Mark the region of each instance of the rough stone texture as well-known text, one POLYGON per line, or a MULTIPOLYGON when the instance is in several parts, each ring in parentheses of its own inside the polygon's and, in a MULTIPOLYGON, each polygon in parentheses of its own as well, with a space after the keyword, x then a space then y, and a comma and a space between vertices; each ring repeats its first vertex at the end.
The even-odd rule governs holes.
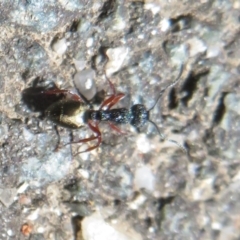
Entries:
MULTIPOLYGON (((86 240, 99 239, 164 239, 203 239, 232 240, 240 238, 240 137, 239 93, 240 53, 240 4, 238 0, 228 1, 187 1, 147 0, 143 1, 103 0, 91 0, 11 1, 7 0, 0 3, 0 185, 0 239, 81 239, 86 240), (103 144, 97 150, 75 156, 76 152, 87 147, 80 144, 65 145, 56 150, 60 140, 60 147, 74 139, 81 139, 91 135, 91 131, 87 127, 72 131, 61 127, 57 128, 40 113, 35 111, 41 109, 41 97, 31 96, 35 102, 40 102, 36 110, 23 101, 24 90, 37 85, 41 87, 57 85, 61 89, 74 89, 74 76, 84 75, 85 69, 93 69, 98 93, 97 103, 112 91, 106 79, 107 74, 119 92, 123 92, 126 96, 117 106, 128 107, 135 103, 144 103, 148 109, 153 105, 161 90, 173 82, 179 74, 182 64, 183 70, 180 81, 175 86, 166 90, 156 107, 151 112, 151 117, 167 138, 172 139, 186 147, 187 155, 182 149, 168 141, 161 142, 155 127, 149 123, 139 135, 126 125, 121 127, 127 134, 120 135, 111 130, 107 124, 99 124, 103 135, 103 144)), ((89 83, 88 76, 82 76, 86 79, 85 90, 96 84, 89 83)))

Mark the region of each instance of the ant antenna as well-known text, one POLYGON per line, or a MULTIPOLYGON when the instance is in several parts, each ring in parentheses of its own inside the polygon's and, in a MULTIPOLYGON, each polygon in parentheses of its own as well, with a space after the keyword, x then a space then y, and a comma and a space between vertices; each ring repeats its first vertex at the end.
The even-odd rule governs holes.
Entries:
MULTIPOLYGON (((163 141, 166 140, 175 144, 179 147, 186 153, 187 151, 185 147, 180 144, 176 141, 171 139, 166 138, 160 131, 158 127, 155 122, 151 121, 153 120, 148 119, 148 123, 149 121, 156 129, 160 137, 163 141)), ((167 86, 165 89, 161 90, 159 95, 155 103, 154 104, 148 111, 149 112, 155 107, 162 95, 165 90, 175 85, 179 80, 182 74, 183 70, 183 65, 180 66, 180 70, 179 74, 174 82, 167 86)))
POLYGON ((185 147, 180 144, 176 141, 171 139, 166 138, 160 131, 158 127, 155 122, 151 121, 153 120, 148 120, 156 129, 160 137, 164 142, 165 140, 173 143, 183 150, 186 154, 187 152, 187 151, 185 147))
POLYGON ((173 87, 179 80, 183 72, 183 66, 181 63, 180 70, 180 71, 177 77, 174 82, 167 86, 167 87, 160 91, 159 95, 155 103, 154 104, 148 111, 150 111, 155 107, 162 95, 165 91, 166 90, 169 88, 173 87))

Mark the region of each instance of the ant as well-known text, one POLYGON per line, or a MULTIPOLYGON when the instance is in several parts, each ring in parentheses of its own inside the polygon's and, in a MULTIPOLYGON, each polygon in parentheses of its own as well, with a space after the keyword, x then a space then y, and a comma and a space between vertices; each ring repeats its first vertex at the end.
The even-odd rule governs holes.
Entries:
POLYGON ((76 155, 83 152, 87 152, 95 149, 99 147, 102 141, 101 132, 99 128, 99 122, 107 122, 111 128, 113 130, 119 133, 123 133, 117 125, 122 124, 131 124, 139 132, 141 127, 150 122, 156 129, 161 139, 170 141, 176 144, 186 152, 186 149, 174 140, 166 139, 157 126, 150 118, 150 112, 155 107, 165 90, 175 85, 179 80, 182 74, 183 66, 181 66, 180 73, 174 82, 162 90, 153 106, 149 109, 146 109, 145 105, 141 104, 134 104, 130 109, 124 108, 118 108, 112 109, 112 107, 120 101, 125 95, 122 93, 117 93, 112 82, 107 78, 108 82, 113 93, 103 101, 98 110, 93 110, 93 105, 80 93, 76 94, 69 91, 57 88, 41 91, 42 95, 61 99, 49 105, 45 112, 48 119, 57 124, 68 128, 77 129, 83 127, 86 123, 95 135, 91 136, 91 137, 71 142, 72 143, 84 143, 97 140, 96 145, 90 147, 83 151, 77 153, 76 155))

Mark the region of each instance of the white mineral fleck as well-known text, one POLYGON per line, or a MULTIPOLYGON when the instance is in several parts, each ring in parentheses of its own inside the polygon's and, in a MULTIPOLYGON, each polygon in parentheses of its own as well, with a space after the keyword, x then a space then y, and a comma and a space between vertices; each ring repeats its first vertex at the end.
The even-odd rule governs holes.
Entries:
POLYGON ((154 15, 160 12, 161 9, 160 6, 156 5, 158 4, 152 3, 146 3, 145 2, 144 7, 146 10, 150 10, 154 15))
POLYGON ((126 25, 126 23, 124 19, 119 17, 115 19, 113 23, 112 29, 115 31, 119 31, 125 29, 126 25))
POLYGON ((196 56, 197 55, 201 53, 203 53, 207 50, 207 46, 206 45, 201 39, 194 37, 190 39, 187 42, 189 46, 189 53, 190 57, 196 56))
POLYGON ((25 128, 23 128, 23 136, 26 141, 31 141, 32 140, 34 136, 30 131, 25 128))
POLYGON ((32 213, 28 215, 27 219, 33 221, 37 219, 39 215, 39 211, 41 210, 37 209, 35 211, 31 212, 32 213))
POLYGON ((233 4, 233 8, 238 9, 240 9, 240 2, 237 0, 235 0, 233 4))
POLYGON ((7 135, 8 137, 8 128, 6 124, 1 124, 0 129, 0 142, 4 140, 4 137, 5 139, 7 135))
POLYGON ((45 232, 45 228, 41 226, 42 227, 38 227, 37 230, 38 233, 44 233, 45 232))
POLYGON ((148 139, 147 139, 145 134, 139 134, 137 138, 136 143, 138 150, 143 153, 148 153, 150 151, 151 147, 148 139))
POLYGON ((63 39, 59 39, 53 43, 52 47, 53 51, 55 51, 58 55, 62 55, 66 52, 67 48, 67 43, 65 38, 61 38, 63 39))
POLYGON ((119 4, 114 15, 114 18, 111 25, 108 30, 108 34, 112 34, 114 32, 121 32, 127 27, 129 19, 129 15, 128 10, 125 6, 124 4, 119 4))
POLYGON ((205 201, 212 198, 214 194, 214 190, 213 186, 214 178, 208 178, 198 182, 197 186, 191 190, 192 194, 192 197, 194 201, 205 201))
POLYGON ((94 2, 92 6, 93 12, 98 12, 102 5, 101 6, 101 2, 94 2))
POLYGON ((233 93, 229 93, 229 95, 228 93, 224 100, 224 103, 227 107, 227 109, 235 112, 238 113, 240 108, 240 96, 237 94, 233 93))
POLYGON ((176 46, 177 47, 171 49, 171 57, 172 61, 178 65, 182 65, 187 59, 188 58, 187 49, 188 49, 186 45, 184 44, 183 44, 176 46))
POLYGON ((9 236, 14 236, 14 232, 10 229, 9 230, 8 228, 7 233, 9 236))
POLYGON ((115 226, 117 225, 110 224, 104 220, 102 216, 97 212, 98 213, 95 213, 90 216, 84 218, 81 224, 82 224, 82 235, 84 240, 137 240, 142 240, 141 236, 132 229, 131 229, 129 225, 127 224, 121 223, 123 224, 115 226))
POLYGON ((0 189, 0 201, 7 207, 8 207, 15 201, 15 197, 17 193, 17 192, 16 188, 7 188, 3 189, 0 189))
POLYGON ((134 185, 136 190, 139 190, 143 188, 150 192, 151 192, 154 190, 155 186, 155 177, 151 169, 146 165, 144 166, 142 166, 136 169, 135 174, 134 181, 134 185))
POLYGON ((73 59, 73 64, 74 62, 75 67, 78 72, 83 70, 86 66, 86 61, 82 59, 78 60, 77 59, 73 59))
POLYGON ((125 61, 129 51, 130 50, 126 47, 118 47, 116 48, 111 48, 106 51, 106 53, 109 59, 108 63, 106 65, 106 72, 107 76, 109 76, 118 71, 122 66, 124 62, 125 61))
POLYGON ((87 47, 91 47, 92 46, 94 41, 93 42, 93 38, 88 38, 86 44, 87 47))
POLYGON ((222 228, 222 224, 218 222, 212 222, 211 226, 213 230, 221 230, 222 228))
POLYGON ((76 73, 74 77, 74 82, 77 88, 88 100, 92 99, 95 95, 97 90, 94 78, 95 80, 95 71, 92 69, 86 69, 84 70, 76 73))
POLYGON ((152 36, 153 35, 156 35, 157 34, 157 30, 155 29, 151 31, 152 36))
POLYGON ((77 10, 81 8, 82 6, 80 1, 72 0, 58 0, 58 1, 62 6, 64 9, 72 12, 77 10))
POLYGON ((161 20, 160 24, 160 28, 162 32, 165 32, 169 30, 171 26, 171 23, 169 19, 165 18, 161 20))
POLYGON ((130 208, 135 210, 139 208, 139 206, 141 206, 147 199, 147 197, 141 194, 140 195, 136 197, 133 201, 129 203, 129 206, 130 208))
POLYGON ((207 54, 207 58, 214 58, 218 56, 221 52, 221 46, 220 46, 216 44, 214 45, 210 45, 208 48, 207 54))
POLYGON ((22 183, 24 184, 20 184, 22 185, 18 188, 17 193, 21 193, 26 192, 24 191, 28 188, 29 184, 26 182, 22 183))
POLYGON ((81 176, 86 179, 90 178, 89 177, 89 172, 83 169, 79 169, 78 171, 81 176))
POLYGON ((222 68, 223 67, 216 66, 212 66, 211 68, 211 72, 209 73, 208 78, 210 79, 207 84, 209 88, 208 93, 208 101, 209 107, 212 107, 213 102, 214 102, 216 97, 219 93, 220 89, 228 82, 230 75, 229 73, 224 71, 222 68))
POLYGON ((86 80, 85 84, 85 88, 88 90, 92 88, 93 84, 93 79, 90 79, 90 78, 86 80))
POLYGON ((82 19, 81 22, 78 27, 78 31, 82 33, 83 32, 87 32, 91 26, 90 22, 86 21, 82 19))

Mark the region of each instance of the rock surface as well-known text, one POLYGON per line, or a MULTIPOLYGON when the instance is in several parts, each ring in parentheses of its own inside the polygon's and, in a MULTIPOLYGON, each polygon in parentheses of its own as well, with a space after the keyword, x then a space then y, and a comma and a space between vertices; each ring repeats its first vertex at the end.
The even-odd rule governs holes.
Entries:
POLYGON ((0 7, 0 160, 0 239, 32 239, 123 240, 127 239, 140 240, 201 239, 234 240, 240 238, 239 222, 240 172, 240 116, 239 107, 240 93, 239 76, 240 70, 239 1, 183 1, 147 0, 143 1, 103 0, 85 0, 13 1, 1 0, 0 7), (143 104, 149 109, 154 105, 161 91, 173 82, 179 74, 182 65, 183 69, 179 82, 164 92, 160 100, 150 113, 150 117, 167 139, 176 141, 187 149, 187 153, 170 141, 162 141, 154 125, 149 123, 137 134, 129 125, 120 127, 125 134, 119 134, 104 123, 100 124, 104 144, 94 151, 76 155, 78 151, 86 149, 87 144, 67 144, 71 141, 90 137, 93 133, 87 126, 73 131, 53 124, 44 116, 43 105, 55 100, 49 97, 41 98, 41 89, 57 87, 80 93, 92 102, 96 110, 104 99, 114 92, 106 78, 111 80, 117 91, 125 94, 125 98, 120 101, 116 107, 129 107, 137 102, 143 104), (29 102, 24 96, 26 92, 29 102))

